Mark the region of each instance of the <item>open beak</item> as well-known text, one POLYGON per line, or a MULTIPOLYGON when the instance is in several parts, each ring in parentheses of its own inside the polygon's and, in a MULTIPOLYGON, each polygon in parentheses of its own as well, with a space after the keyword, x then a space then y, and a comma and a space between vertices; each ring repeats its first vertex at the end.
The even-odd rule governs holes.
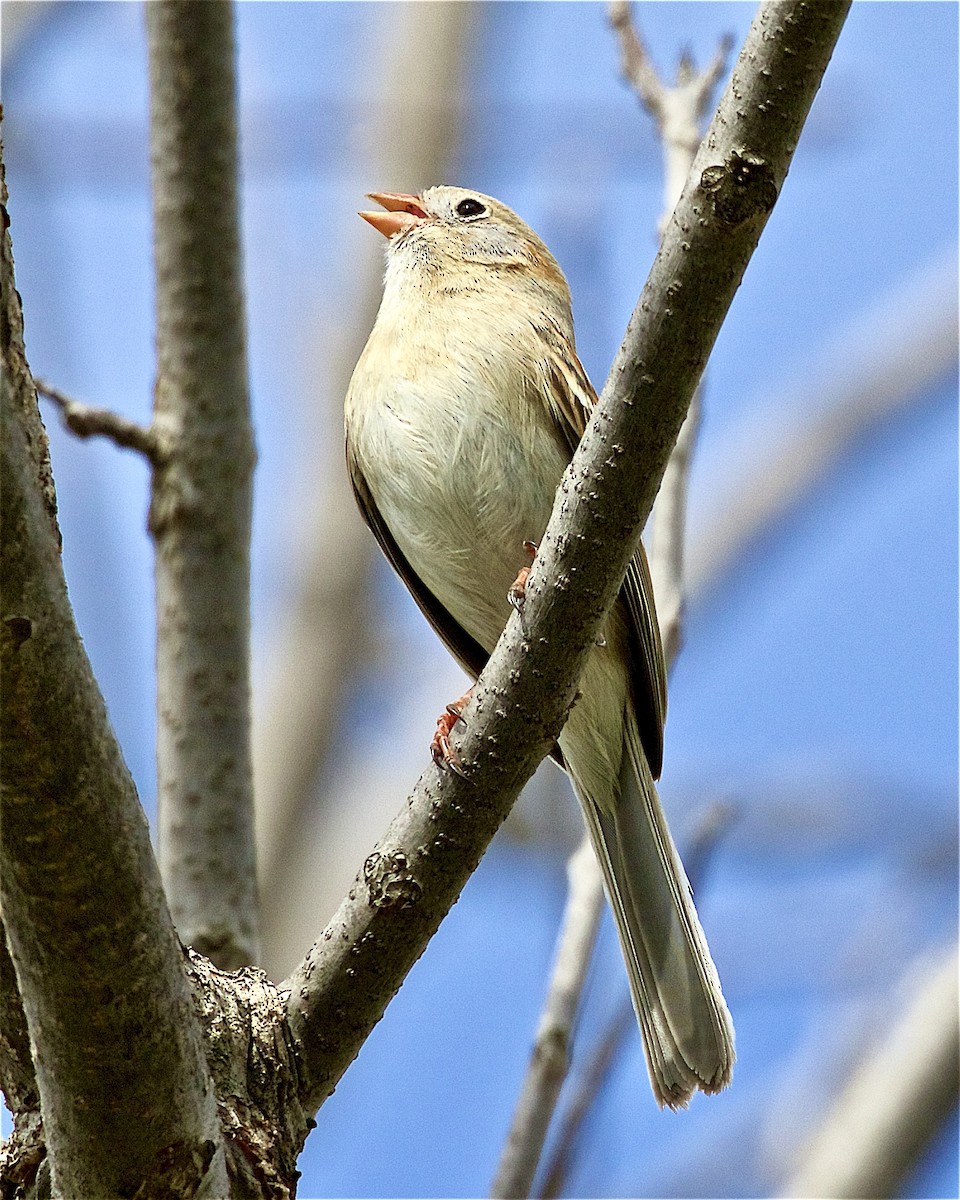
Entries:
POLYGON ((381 192, 368 194, 368 198, 381 205, 387 212, 361 211, 358 215, 389 239, 407 231, 429 217, 420 203, 419 197, 406 194, 381 192))

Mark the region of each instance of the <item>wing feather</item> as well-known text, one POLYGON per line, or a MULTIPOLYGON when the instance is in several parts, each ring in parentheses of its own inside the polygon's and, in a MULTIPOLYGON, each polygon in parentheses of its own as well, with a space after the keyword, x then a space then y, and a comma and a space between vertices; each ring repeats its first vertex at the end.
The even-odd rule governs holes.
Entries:
MULTIPOLYGON (((627 622, 631 673, 640 737, 654 779, 658 779, 662 768, 663 728, 666 712, 666 671, 647 555, 641 543, 627 570, 620 597, 627 622)), ((576 354, 570 351, 560 330, 551 326, 545 333, 548 365, 548 404, 572 455, 585 430, 587 419, 597 401, 597 396, 576 354)))

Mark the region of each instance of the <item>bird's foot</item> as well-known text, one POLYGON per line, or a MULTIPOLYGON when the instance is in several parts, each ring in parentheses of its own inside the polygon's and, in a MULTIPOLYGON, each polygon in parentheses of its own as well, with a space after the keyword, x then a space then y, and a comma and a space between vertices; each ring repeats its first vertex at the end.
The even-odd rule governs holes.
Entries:
POLYGON ((458 722, 465 723, 462 712, 472 693, 472 687, 461 697, 447 706, 444 712, 437 720, 437 727, 430 745, 431 754, 436 764, 465 778, 468 778, 450 741, 450 734, 458 722))
MULTIPOLYGON (((525 589, 531 566, 525 566, 520 569, 515 580, 508 591, 507 600, 516 611, 522 615, 523 608, 525 601, 525 589)), ((530 541, 524 541, 523 548, 531 560, 531 564, 537 552, 538 546, 530 541)))

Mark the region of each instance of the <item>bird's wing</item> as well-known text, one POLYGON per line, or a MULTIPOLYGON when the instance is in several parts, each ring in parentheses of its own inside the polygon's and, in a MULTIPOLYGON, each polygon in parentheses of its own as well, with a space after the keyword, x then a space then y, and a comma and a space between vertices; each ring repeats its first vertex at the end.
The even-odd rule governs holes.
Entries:
POLYGON ((362 516, 394 569, 404 583, 425 616, 450 652, 473 679, 477 678, 490 656, 463 628, 425 585, 413 569, 395 541, 377 506, 361 468, 348 442, 346 451, 348 473, 362 516))
MULTIPOLYGON (((628 567, 620 593, 627 620, 634 697, 641 740, 653 777, 659 778, 662 764, 663 728, 666 712, 666 671, 649 567, 642 542, 628 567)), ((552 414, 572 456, 585 430, 587 419, 597 401, 597 396, 577 356, 569 347, 560 331, 552 329, 545 330, 550 388, 545 389, 552 414)))

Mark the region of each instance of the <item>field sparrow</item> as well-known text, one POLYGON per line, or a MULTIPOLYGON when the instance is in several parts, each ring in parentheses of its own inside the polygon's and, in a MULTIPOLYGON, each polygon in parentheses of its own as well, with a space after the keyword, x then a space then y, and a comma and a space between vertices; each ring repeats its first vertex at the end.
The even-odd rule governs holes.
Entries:
MULTIPOLYGON (((514 212, 493 198, 456 187, 438 186, 417 195, 370 194, 386 211, 359 214, 389 239, 383 298, 373 330, 352 376, 345 404, 347 462, 360 510, 388 558, 443 641, 474 679, 482 669, 509 616, 508 596, 524 560, 525 543, 538 543, 548 521, 558 485, 597 398, 576 355, 568 283, 548 249, 514 212)), ((734 1057, 733 1028, 687 882, 653 783, 661 766, 665 671, 646 557, 641 546, 580 680, 581 697, 571 711, 554 755, 572 779, 602 871, 617 927, 656 1098, 661 1105, 683 1106, 698 1088, 712 1094, 729 1084, 734 1057)))

